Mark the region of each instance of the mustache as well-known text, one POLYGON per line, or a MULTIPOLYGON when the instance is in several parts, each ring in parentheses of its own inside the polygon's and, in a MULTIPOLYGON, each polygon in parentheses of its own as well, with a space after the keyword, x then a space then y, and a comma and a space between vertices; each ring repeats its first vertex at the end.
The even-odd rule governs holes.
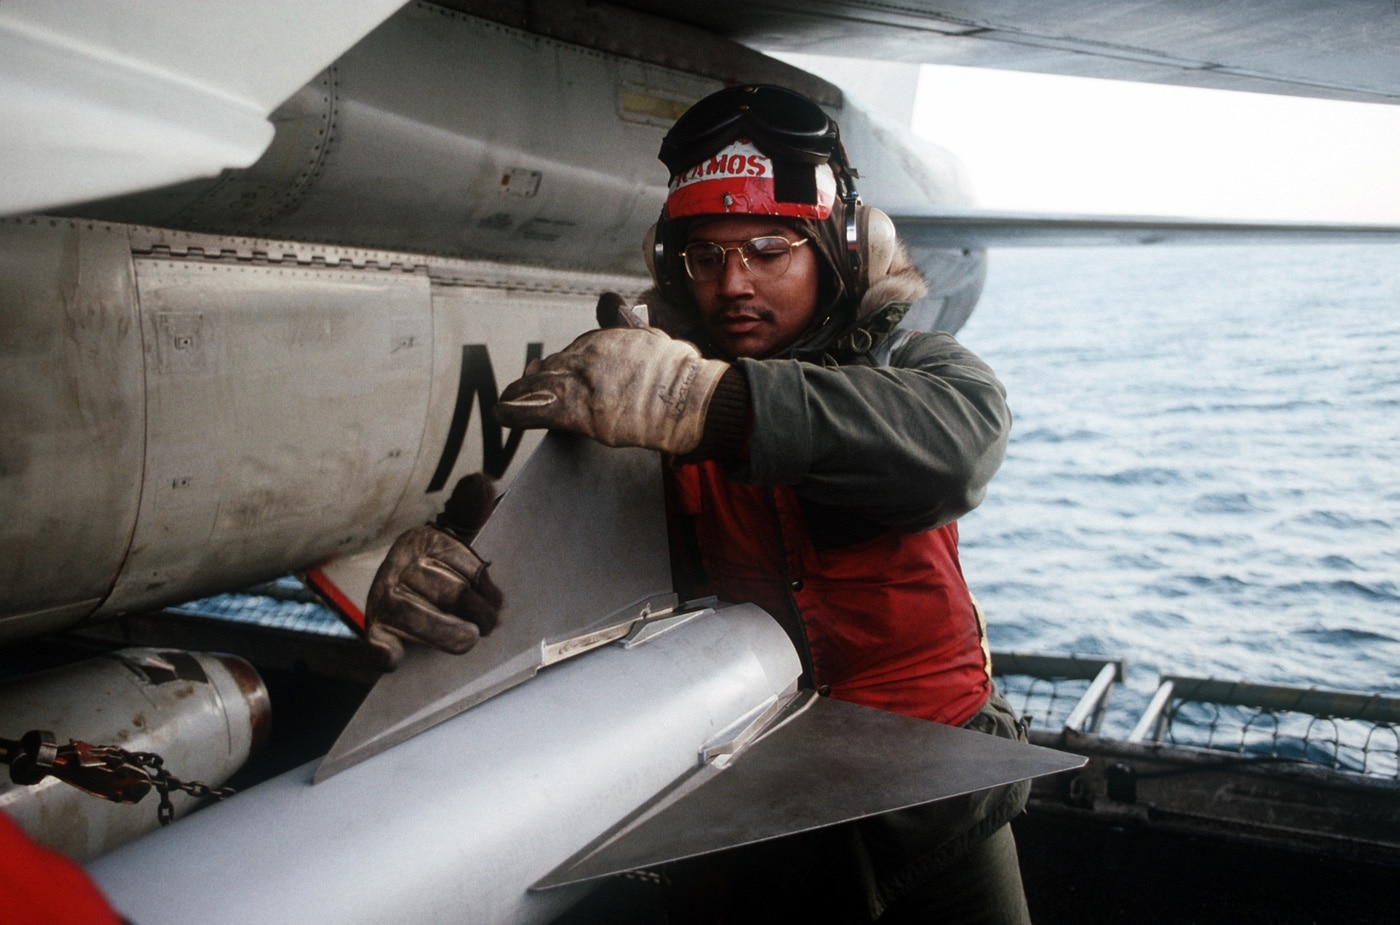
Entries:
POLYGON ((776 316, 772 310, 760 306, 746 305, 739 306, 728 306, 716 314, 716 319, 721 321, 732 318, 753 319, 765 322, 771 323, 775 320, 776 316))

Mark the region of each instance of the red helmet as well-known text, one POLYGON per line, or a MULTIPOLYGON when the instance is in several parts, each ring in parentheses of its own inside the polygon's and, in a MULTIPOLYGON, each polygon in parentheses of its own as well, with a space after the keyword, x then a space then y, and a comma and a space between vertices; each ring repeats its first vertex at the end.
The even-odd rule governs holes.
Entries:
POLYGON ((684 275, 679 262, 687 220, 700 216, 734 214, 772 215, 811 224, 820 250, 839 279, 836 290, 854 293, 861 279, 861 255, 854 170, 849 163, 836 122, 815 102, 792 90, 772 85, 742 85, 721 90, 697 102, 678 120, 662 141, 659 157, 670 172, 669 192, 659 220, 647 237, 646 254, 649 266, 661 290, 674 300, 685 302, 684 275))
POLYGON ((773 160, 746 137, 739 137, 717 152, 674 175, 670 182, 664 212, 665 218, 721 214, 758 214, 817 220, 825 220, 830 216, 837 193, 836 177, 829 164, 792 163, 784 165, 785 169, 810 173, 812 178, 801 185, 812 194, 805 201, 780 198, 773 160))
POLYGON ((698 102, 680 118, 664 138, 659 156, 671 173, 670 189, 662 220, 706 214, 752 213, 822 221, 828 218, 838 196, 854 201, 854 170, 850 169, 836 123, 816 103, 793 91, 773 85, 746 85, 724 89, 698 102))

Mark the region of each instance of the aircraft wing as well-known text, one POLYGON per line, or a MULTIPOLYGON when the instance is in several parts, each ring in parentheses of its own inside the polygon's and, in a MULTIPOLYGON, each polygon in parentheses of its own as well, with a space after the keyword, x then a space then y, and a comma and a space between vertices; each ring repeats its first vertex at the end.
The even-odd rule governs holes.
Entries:
POLYGON ((991 211, 961 211, 936 214, 893 215, 900 237, 914 247, 941 248, 980 248, 1018 246, 1062 246, 1166 244, 1201 245, 1287 243, 1400 243, 1400 226, 1351 223, 1247 221, 1128 216, 1077 215, 991 211))
POLYGON ((1376 103, 1400 103, 1400 68, 1396 68, 1394 49, 1400 46, 1400 16, 1393 3, 1362 0, 1241 0, 1229 4, 1148 2, 1127 4, 1110 0, 1067 0, 1052 4, 1007 0, 941 0, 937 4, 897 0, 814 0, 810 2, 731 0, 679 5, 659 0, 622 0, 621 5, 682 21, 757 48, 888 61, 969 66, 1376 103))
POLYGON ((244 167, 258 160, 275 132, 267 117, 273 109, 402 4, 400 0, 373 0, 347 5, 328 0, 283 4, 264 0, 235 4, 192 4, 171 0, 145 0, 139 6, 115 5, 96 0, 21 0, 0 5, 0 144, 0 209, 19 212, 213 175, 228 167, 244 167))

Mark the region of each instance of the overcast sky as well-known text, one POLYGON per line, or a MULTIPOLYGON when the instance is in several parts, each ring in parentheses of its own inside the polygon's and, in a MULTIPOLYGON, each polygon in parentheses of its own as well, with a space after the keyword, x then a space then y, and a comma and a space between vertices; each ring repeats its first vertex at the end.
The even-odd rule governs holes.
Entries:
POLYGON ((970 171, 980 207, 991 209, 1400 223, 1400 106, 1359 104, 940 66, 923 67, 913 102, 913 130, 959 155, 970 171))

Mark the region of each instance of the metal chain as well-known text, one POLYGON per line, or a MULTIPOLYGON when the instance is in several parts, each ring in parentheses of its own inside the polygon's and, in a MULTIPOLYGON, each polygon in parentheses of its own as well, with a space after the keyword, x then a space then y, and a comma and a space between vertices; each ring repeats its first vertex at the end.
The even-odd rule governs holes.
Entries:
POLYGON ((162 827, 174 820, 174 809, 170 797, 171 791, 177 790, 188 794, 195 799, 224 799, 236 793, 232 787, 215 788, 198 781, 183 781, 164 768, 164 759, 154 752, 134 752, 115 746, 96 746, 72 739, 67 746, 57 746, 51 732, 34 730, 18 741, 0 738, 0 762, 11 765, 11 779, 20 784, 33 784, 51 775, 94 795, 117 802, 138 803, 152 786, 160 796, 156 815, 162 827))
POLYGON ((159 796, 157 816, 161 825, 165 826, 174 820, 174 811, 170 796, 170 790, 179 790, 197 799, 211 798, 221 800, 233 795, 236 791, 229 787, 215 788, 198 781, 185 782, 176 777, 163 767, 163 759, 159 754, 148 752, 130 752, 114 746, 104 748, 132 765, 144 771, 151 780, 159 796))

